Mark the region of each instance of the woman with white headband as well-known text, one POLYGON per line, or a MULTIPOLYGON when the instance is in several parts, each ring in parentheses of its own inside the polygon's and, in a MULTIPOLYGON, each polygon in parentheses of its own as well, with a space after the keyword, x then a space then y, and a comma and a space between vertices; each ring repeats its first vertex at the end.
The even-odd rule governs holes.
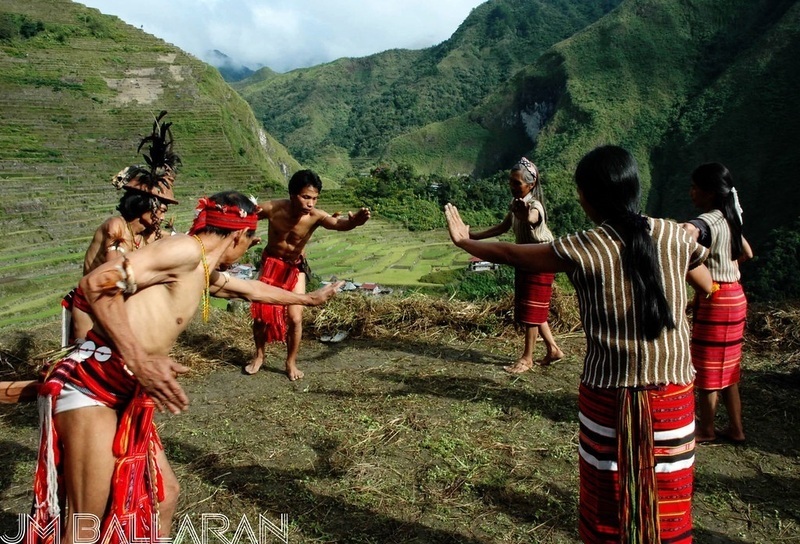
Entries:
POLYGON ((706 264, 714 281, 714 292, 707 296, 697 296, 695 303, 691 345, 692 361, 697 371, 695 386, 698 393, 699 420, 695 440, 700 443, 721 439, 740 444, 745 442, 739 388, 742 346, 747 308, 747 301, 740 283, 739 264, 752 258, 753 253, 742 233, 742 211, 730 171, 720 163, 713 162, 700 165, 692 172, 690 194, 693 204, 704 213, 683 226, 701 245, 710 249, 706 264), (727 410, 729 422, 726 429, 715 430, 714 422, 720 394, 727 410))

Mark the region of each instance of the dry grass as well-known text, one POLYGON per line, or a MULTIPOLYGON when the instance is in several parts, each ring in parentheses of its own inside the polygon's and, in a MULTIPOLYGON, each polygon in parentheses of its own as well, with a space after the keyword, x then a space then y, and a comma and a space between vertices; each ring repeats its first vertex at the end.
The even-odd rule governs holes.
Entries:
MULTIPOLYGON (((423 295, 412 295, 405 298, 356 295, 337 296, 324 307, 310 309, 307 314, 310 327, 319 334, 332 333, 339 330, 347 330, 355 337, 372 339, 401 337, 406 336, 431 340, 446 338, 472 339, 477 335, 503 336, 513 331, 513 295, 499 301, 479 302, 468 302, 449 300, 423 295)), ((550 324, 555 332, 575 331, 580 325, 574 295, 568 295, 555 288, 551 308, 550 324)))
POLYGON ((786 303, 779 306, 771 305, 754 305, 749 310, 746 337, 746 342, 756 345, 761 349, 773 351, 779 351, 784 354, 786 362, 800 364, 800 303, 786 303))

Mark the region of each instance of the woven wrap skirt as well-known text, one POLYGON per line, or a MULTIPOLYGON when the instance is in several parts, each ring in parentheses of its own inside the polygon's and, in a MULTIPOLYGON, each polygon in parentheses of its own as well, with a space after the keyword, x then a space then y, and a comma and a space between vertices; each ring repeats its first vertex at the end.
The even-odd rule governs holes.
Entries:
MULTIPOLYGON (((639 471, 650 471, 650 475, 634 474, 634 481, 639 482, 649 478, 653 483, 656 507, 655 530, 662 543, 690 543, 692 539, 692 503, 694 459, 694 396, 693 385, 669 385, 643 391, 647 396, 647 403, 652 431, 652 450, 647 452, 640 464, 639 471)), ((617 388, 592 388, 581 384, 579 391, 579 460, 580 490, 579 533, 583 541, 589 543, 617 543, 625 541, 623 525, 623 503, 620 492, 618 421, 622 414, 617 388)))
POLYGON ((529 325, 537 325, 547 322, 549 313, 552 291, 552 286, 555 275, 551 273, 529 273, 516 269, 515 274, 515 318, 516 322, 529 325))
POLYGON ((694 385, 699 389, 718 390, 736 384, 740 381, 742 348, 747 308, 747 301, 741 286, 738 282, 720 284, 720 289, 713 294, 711 298, 698 297, 695 304, 691 344, 692 361, 697 373, 694 385))

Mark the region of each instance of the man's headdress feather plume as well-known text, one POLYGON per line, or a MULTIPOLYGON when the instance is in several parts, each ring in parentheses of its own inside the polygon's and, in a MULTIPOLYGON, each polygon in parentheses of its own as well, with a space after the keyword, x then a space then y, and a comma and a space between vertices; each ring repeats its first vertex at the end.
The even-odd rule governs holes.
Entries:
MULTIPOLYGON (((149 168, 148 175, 144 176, 153 188, 160 184, 166 187, 172 183, 177 166, 181 163, 180 158, 172 149, 173 139, 170 128, 172 124, 171 122, 160 123, 167 114, 167 110, 162 110, 153 123, 152 133, 142 139, 137 149, 137 153, 147 144, 149 144, 149 154, 142 154, 149 168)), ((145 172, 134 172, 133 174, 145 174, 145 172)), ((141 170, 147 170, 142 165, 141 170)))
POLYGON ((137 152, 149 144, 148 153, 143 154, 146 164, 128 166, 112 177, 112 184, 118 189, 135 190, 151 194, 165 201, 172 203, 178 203, 174 199, 173 188, 177 166, 181 164, 181 158, 172 150, 173 142, 171 127, 172 123, 161 122, 167 114, 167 110, 162 110, 159 115, 155 117, 151 134, 140 141, 137 152))

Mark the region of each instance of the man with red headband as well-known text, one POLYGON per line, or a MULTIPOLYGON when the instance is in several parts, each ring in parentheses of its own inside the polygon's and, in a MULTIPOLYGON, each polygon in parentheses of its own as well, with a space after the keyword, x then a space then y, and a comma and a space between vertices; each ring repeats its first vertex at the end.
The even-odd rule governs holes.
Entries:
MULTIPOLYGON (((294 174, 288 184, 289 198, 267 201, 259 213, 259 219, 267 219, 269 223, 267 246, 263 250, 259 281, 303 294, 310 274, 305 255, 305 247, 317 227, 345 232, 364 224, 370 217, 370 211, 365 207, 342 218, 338 214, 330 215, 315 207, 323 184, 318 175, 310 170, 301 170, 294 174)), ((252 328, 256 354, 244 368, 245 374, 255 374, 263 364, 265 345, 270 342, 286 342, 287 352, 285 367, 288 378, 293 381, 300 379, 305 375, 297 366, 297 357, 302 336, 302 306, 291 305, 287 307, 262 304, 251 304, 251 313, 253 320, 252 328)))
POLYGON ((154 541, 156 537, 167 537, 177 502, 178 482, 164 455, 153 421, 155 410, 179 413, 188 407, 188 398, 176 378, 188 370, 168 356, 179 334, 185 329, 200 305, 204 319, 208 317, 209 297, 238 298, 271 304, 322 305, 342 284, 334 284, 308 294, 294 293, 258 281, 238 279, 222 271, 240 258, 253 243, 257 224, 256 205, 239 192, 224 192, 200 200, 190 234, 167 237, 102 264, 81 279, 80 285, 95 324, 83 344, 67 357, 52 366, 40 391, 42 434, 34 487, 34 518, 39 527, 61 522, 63 543, 96 538, 97 528, 86 522, 94 516, 101 520, 101 537, 111 536, 110 542, 154 541))

